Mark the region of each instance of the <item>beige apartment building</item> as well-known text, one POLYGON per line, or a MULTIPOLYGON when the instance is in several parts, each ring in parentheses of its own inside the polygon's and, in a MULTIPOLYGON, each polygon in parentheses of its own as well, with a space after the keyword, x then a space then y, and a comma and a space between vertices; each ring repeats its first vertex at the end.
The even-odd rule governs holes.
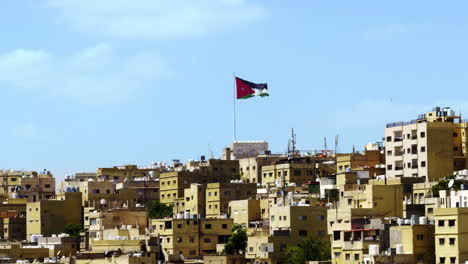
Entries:
POLYGON ((229 213, 229 202, 236 200, 242 200, 251 198, 255 198, 257 191, 257 185, 254 183, 208 183, 206 189, 206 214, 207 218, 218 217, 229 213))
POLYGON ((255 223, 261 221, 266 217, 268 220, 268 215, 262 215, 261 204, 261 200, 253 199, 246 199, 242 200, 234 200, 229 202, 229 210, 230 218, 233 218, 234 224, 238 224, 246 228, 251 227, 251 225, 255 226, 255 223))
POLYGON ((47 199, 55 197, 55 179, 49 171, 45 171, 42 173, 38 173, 34 171, 0 171, 0 192, 4 197, 17 198, 23 198, 30 202, 35 202, 41 199, 47 199))
POLYGON ((468 213, 468 208, 437 208, 434 210, 435 228, 435 244, 436 264, 452 264, 465 263, 468 259, 468 249, 467 245, 468 237, 468 213))
POLYGON ((349 170, 353 170, 366 168, 374 168, 382 164, 383 166, 385 163, 385 157, 380 150, 366 150, 361 153, 337 154, 336 161, 337 173, 344 173, 349 170))
POLYGON ((151 178, 158 178, 160 173, 159 169, 155 168, 140 168, 135 165, 126 165, 122 166, 115 166, 111 168, 97 168, 97 177, 103 180, 122 181, 125 179, 133 180, 136 178, 140 178, 144 177, 151 178))
POLYGON ((287 158, 283 156, 261 155, 256 157, 245 158, 239 159, 239 163, 241 178, 247 182, 256 183, 262 183, 262 167, 268 165, 272 165, 273 163, 285 158, 287 158))
POLYGON ((468 151, 467 146, 467 131, 468 123, 461 122, 461 117, 456 115, 454 111, 449 108, 444 108, 436 107, 432 111, 419 116, 418 119, 407 122, 400 122, 387 124, 385 131, 385 140, 386 162, 387 177, 426 177, 427 181, 436 181, 450 175, 455 171, 467 168, 468 151))
POLYGON ((174 208, 174 212, 180 214, 199 215, 203 216, 206 215, 206 185, 196 183, 192 183, 189 188, 184 189, 184 197, 180 199, 176 202, 176 206, 174 208))
POLYGON ((182 254, 187 259, 198 259, 208 254, 216 254, 217 244, 225 244, 232 233, 233 219, 191 219, 184 218, 180 219, 172 218, 167 219, 151 219, 151 227, 153 234, 160 237, 163 254, 169 258, 174 258, 170 256, 182 254))
POLYGON ((327 234, 327 208, 323 206, 281 206, 275 205, 270 208, 270 230, 271 234, 275 230, 289 230, 292 241, 299 241, 304 238, 311 237, 314 239, 328 239, 327 234))
POLYGON ((61 234, 65 225, 72 223, 83 227, 83 220, 82 195, 80 192, 67 192, 57 197, 57 200, 43 200, 36 202, 27 203, 26 218, 26 228, 27 238, 34 234, 41 234, 45 236, 50 236, 53 234, 61 234))
POLYGON ((138 210, 134 209, 121 208, 115 209, 103 211, 91 210, 84 210, 84 228, 89 231, 89 238, 92 239, 105 240, 104 230, 109 229, 133 229, 137 230, 137 235, 145 233, 145 229, 148 228, 148 213, 143 208, 138 210))

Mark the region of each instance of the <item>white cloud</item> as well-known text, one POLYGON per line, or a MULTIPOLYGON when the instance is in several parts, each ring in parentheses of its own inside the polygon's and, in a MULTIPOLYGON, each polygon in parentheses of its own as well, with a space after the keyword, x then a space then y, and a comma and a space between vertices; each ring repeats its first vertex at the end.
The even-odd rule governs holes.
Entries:
POLYGON ((249 0, 126 0, 49 0, 47 6, 58 10, 62 21, 70 24, 81 32, 92 32, 109 36, 127 38, 160 39, 183 37, 202 36, 212 32, 216 32, 235 29, 239 27, 247 26, 266 17, 267 13, 266 8, 249 0))
POLYGON ((55 55, 42 50, 26 50, 20 49, 4 54, 0 54, 0 82, 18 88, 39 94, 45 93, 59 97, 72 98, 83 103, 112 103, 124 101, 138 89, 144 87, 146 82, 165 77, 169 74, 166 63, 159 55, 149 52, 142 52, 129 56, 117 55, 115 50, 109 44, 103 43, 90 48, 85 49, 64 58, 55 55))

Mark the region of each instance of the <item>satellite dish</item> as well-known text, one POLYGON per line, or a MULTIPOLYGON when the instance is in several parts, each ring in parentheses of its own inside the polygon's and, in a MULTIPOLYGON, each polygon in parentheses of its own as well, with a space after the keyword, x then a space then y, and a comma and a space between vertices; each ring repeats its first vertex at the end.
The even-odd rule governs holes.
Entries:
POLYGON ((455 179, 451 179, 448 184, 448 187, 451 188, 453 187, 455 181, 453 180, 455 179))

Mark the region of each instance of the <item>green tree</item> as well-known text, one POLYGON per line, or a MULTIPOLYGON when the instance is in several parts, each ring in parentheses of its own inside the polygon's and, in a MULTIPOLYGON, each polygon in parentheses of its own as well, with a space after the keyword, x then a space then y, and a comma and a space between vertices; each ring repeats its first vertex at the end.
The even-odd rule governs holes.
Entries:
POLYGON ((244 228, 240 225, 234 225, 232 229, 232 234, 229 238, 228 241, 225 246, 223 253, 228 255, 235 254, 243 254, 244 251, 245 253, 245 249, 247 246, 247 236, 246 229, 244 228))
POLYGON ((174 215, 173 214, 173 210, 172 206, 167 205, 163 204, 158 200, 152 200, 147 202, 146 207, 148 212, 149 218, 153 218, 158 219, 166 217, 174 215))
POLYGON ((293 245, 288 246, 286 252, 288 257, 287 264, 303 264, 307 261, 325 261, 331 259, 331 246, 328 241, 312 239, 313 238, 306 238, 300 242, 297 246, 293 245))
POLYGON ((449 189, 448 184, 452 179, 454 180, 454 184, 452 187, 453 189, 458 190, 459 190, 462 183, 462 181, 460 180, 456 180, 454 175, 449 175, 451 176, 448 176, 443 179, 439 180, 437 184, 432 187, 432 193, 433 197, 439 197, 439 191, 442 190, 447 190, 449 189))
POLYGON ((65 233, 71 236, 72 237, 78 238, 80 237, 80 233, 84 230, 83 229, 80 225, 71 223, 64 226, 63 233, 65 233))

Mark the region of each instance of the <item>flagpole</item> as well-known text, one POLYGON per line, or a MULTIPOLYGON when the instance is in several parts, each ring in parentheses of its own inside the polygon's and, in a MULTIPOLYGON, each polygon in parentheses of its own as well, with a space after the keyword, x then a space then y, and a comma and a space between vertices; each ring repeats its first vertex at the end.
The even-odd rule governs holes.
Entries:
POLYGON ((233 75, 233 137, 234 143, 236 140, 236 81, 235 72, 233 75))

